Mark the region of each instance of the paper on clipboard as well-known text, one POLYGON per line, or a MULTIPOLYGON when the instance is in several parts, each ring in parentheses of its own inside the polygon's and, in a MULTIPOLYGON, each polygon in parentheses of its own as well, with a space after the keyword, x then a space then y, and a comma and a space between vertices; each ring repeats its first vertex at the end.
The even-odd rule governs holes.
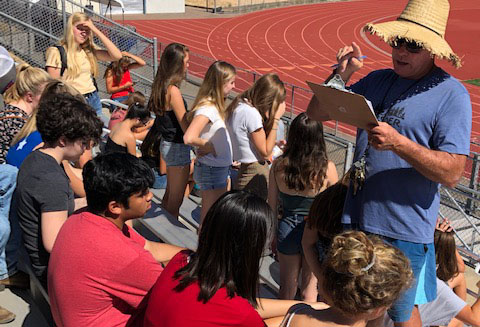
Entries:
POLYGON ((370 125, 378 125, 378 121, 374 113, 371 103, 361 95, 351 92, 324 85, 317 84, 312 82, 306 81, 306 82, 312 90, 320 103, 322 104, 322 113, 327 114, 331 120, 335 120, 358 127, 359 128, 365 129, 370 125))

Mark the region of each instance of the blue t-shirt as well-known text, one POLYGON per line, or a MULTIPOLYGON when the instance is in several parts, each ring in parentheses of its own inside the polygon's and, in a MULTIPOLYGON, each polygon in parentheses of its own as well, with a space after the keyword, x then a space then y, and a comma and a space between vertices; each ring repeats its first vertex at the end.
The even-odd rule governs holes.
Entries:
POLYGON ((30 134, 21 140, 12 147, 10 147, 6 157, 6 162, 11 165, 15 166, 19 169, 23 161, 33 150, 37 146, 43 141, 39 132, 35 131, 30 134))
MULTIPOLYGON (((419 80, 410 80, 399 77, 392 69, 374 71, 351 87, 352 91, 363 95, 371 101, 379 120, 389 123, 401 134, 413 141, 429 149, 464 155, 469 155, 472 110, 469 94, 460 82, 439 68, 435 68, 430 74, 419 80)), ((366 158, 366 179, 363 187, 354 197, 350 186, 346 200, 342 220, 343 224, 357 224, 361 230, 401 240, 417 243, 433 243, 434 229, 440 203, 439 184, 425 177, 392 151, 378 151, 369 146, 366 158)), ((354 160, 358 160, 363 154, 367 146, 367 133, 359 128, 357 134, 354 160)))

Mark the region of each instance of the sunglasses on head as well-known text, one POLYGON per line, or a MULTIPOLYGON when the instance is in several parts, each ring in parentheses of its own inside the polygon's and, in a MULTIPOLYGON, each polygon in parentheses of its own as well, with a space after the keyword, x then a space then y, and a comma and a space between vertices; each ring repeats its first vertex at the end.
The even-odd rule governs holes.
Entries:
POLYGON ((413 41, 407 41, 406 39, 402 38, 399 38, 395 39, 390 42, 390 46, 395 49, 400 49, 404 44, 406 49, 406 50, 411 53, 419 53, 423 48, 422 46, 417 43, 413 41))

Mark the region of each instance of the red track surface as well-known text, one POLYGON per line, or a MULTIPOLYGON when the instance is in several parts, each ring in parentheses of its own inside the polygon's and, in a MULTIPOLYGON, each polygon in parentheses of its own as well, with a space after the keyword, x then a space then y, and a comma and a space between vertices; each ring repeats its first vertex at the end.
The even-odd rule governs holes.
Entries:
MULTIPOLYGON (((372 70, 391 66, 390 48, 375 36, 365 35, 360 31, 367 22, 377 22, 395 19, 406 5, 407 0, 364 0, 362 1, 337 2, 287 7, 256 12, 232 18, 138 21, 128 21, 127 23, 136 26, 138 32, 149 37, 156 36, 161 43, 179 42, 187 45, 192 52, 212 58, 225 60, 237 66, 262 74, 275 71, 286 82, 306 88, 305 80, 321 82, 330 74, 336 51, 341 47, 354 41, 358 43, 367 57, 364 61, 364 68, 354 76, 354 82, 372 70)), ((437 62, 450 73, 461 80, 480 78, 480 20, 480 1, 470 0, 450 0, 451 8, 446 38, 456 53, 463 57, 464 66, 457 70, 447 63, 437 62)), ((473 109, 472 140, 480 141, 480 87, 464 84, 470 93, 473 109)), ((305 92, 295 90, 295 111, 303 111, 310 96, 305 92)), ((193 58, 190 69, 193 74, 202 75, 209 63, 198 58, 193 58)), ((252 81, 250 76, 239 74, 236 86, 243 90, 252 81)), ((345 128, 353 132, 352 128, 345 128)))

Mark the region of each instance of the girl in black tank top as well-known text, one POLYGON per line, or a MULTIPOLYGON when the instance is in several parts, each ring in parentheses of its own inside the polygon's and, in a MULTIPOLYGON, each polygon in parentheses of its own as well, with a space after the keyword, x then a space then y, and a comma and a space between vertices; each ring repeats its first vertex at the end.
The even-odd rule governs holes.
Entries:
POLYGON ((127 113, 124 120, 113 127, 108 137, 104 152, 106 153, 117 152, 129 153, 136 156, 136 138, 133 129, 147 125, 151 118, 150 113, 146 107, 137 102, 129 106, 127 113))
POLYGON ((186 118, 186 104, 181 94, 179 87, 184 78, 188 67, 189 55, 189 51, 187 47, 181 44, 176 43, 172 43, 167 46, 162 54, 158 70, 152 86, 152 93, 148 105, 148 109, 156 115, 155 123, 161 134, 162 138, 160 145, 160 152, 167 165, 167 188, 161 205, 176 218, 181 204, 182 204, 185 191, 190 174, 190 147, 185 145, 183 141, 183 135, 188 126, 186 118))

